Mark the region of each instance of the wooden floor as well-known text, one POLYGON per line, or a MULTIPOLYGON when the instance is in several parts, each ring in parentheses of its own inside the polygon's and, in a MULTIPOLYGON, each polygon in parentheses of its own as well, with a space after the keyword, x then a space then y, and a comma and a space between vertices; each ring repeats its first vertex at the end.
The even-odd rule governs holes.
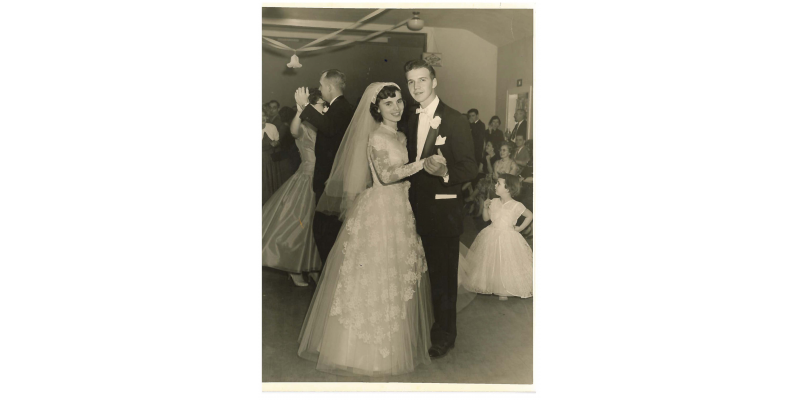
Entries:
MULTIPOLYGON (((507 301, 499 301, 497 296, 479 295, 457 315, 458 333, 456 345, 446 356, 432 361, 430 365, 420 365, 413 373, 397 376, 376 378, 362 377, 346 377, 316 371, 314 363, 297 357, 298 344, 297 339, 313 294, 313 287, 294 287, 286 273, 263 267, 262 288, 262 327, 262 382, 392 382, 532 384, 533 371, 532 367, 533 307, 532 299, 511 298, 507 301)), ((461 238, 462 243, 470 246, 477 232, 472 220, 468 218, 465 222, 465 231, 461 238)))

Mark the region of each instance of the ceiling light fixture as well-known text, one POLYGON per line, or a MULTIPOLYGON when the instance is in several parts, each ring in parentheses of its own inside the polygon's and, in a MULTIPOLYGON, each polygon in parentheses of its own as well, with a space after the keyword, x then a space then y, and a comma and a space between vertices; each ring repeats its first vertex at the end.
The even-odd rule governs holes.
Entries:
POLYGON ((424 26, 424 20, 420 19, 419 16, 420 12, 413 12, 413 18, 407 22, 407 26, 409 30, 416 31, 417 31, 421 30, 424 26))

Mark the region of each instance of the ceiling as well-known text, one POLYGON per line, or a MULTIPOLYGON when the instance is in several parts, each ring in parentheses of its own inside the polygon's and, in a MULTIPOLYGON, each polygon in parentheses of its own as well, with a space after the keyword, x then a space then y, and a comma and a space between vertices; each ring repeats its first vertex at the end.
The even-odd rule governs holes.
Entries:
MULTIPOLYGON (((426 9, 388 9, 366 22, 366 24, 377 24, 394 25, 412 16, 412 11, 420 11, 420 18, 424 20, 426 27, 454 28, 468 30, 487 41, 499 47, 509 44, 517 40, 533 36, 533 9, 426 9)), ((286 19, 316 21, 348 22, 355 23, 375 9, 319 8, 262 8, 262 18, 269 19, 286 19)))

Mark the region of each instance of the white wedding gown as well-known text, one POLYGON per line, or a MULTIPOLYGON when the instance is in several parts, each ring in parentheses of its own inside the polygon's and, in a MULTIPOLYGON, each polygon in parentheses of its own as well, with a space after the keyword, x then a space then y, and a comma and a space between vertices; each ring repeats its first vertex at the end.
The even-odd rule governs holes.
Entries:
POLYGON ((300 333, 298 356, 317 362, 317 370, 339 374, 377 376, 409 373, 420 363, 430 363, 428 350, 431 345, 429 333, 433 320, 429 281, 423 248, 415 226, 415 221, 408 198, 409 183, 402 179, 422 170, 422 160, 409 165, 404 135, 387 126, 381 126, 369 136, 368 155, 373 185, 358 195, 347 213, 341 230, 324 268, 300 333))

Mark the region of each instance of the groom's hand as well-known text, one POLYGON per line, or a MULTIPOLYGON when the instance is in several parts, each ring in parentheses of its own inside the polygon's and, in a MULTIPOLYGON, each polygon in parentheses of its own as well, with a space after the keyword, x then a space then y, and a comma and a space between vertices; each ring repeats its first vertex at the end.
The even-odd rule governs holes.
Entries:
POLYGON ((436 176, 442 177, 447 175, 447 171, 446 160, 439 149, 437 152, 438 154, 432 156, 425 159, 423 166, 424 170, 430 174, 436 176))

